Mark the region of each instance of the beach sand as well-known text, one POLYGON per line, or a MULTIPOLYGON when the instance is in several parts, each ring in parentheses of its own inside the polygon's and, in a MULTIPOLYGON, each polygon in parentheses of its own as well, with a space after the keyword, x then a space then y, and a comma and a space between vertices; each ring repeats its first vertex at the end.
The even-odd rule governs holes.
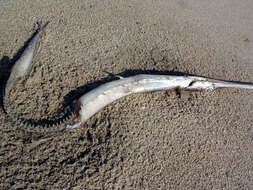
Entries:
MULTIPOLYGON (((79 129, 63 133, 59 132, 60 127, 66 126, 68 120, 60 126, 47 128, 37 127, 26 127, 15 124, 0 110, 0 189, 216 189, 253 189, 253 107, 252 90, 222 89, 211 93, 201 92, 182 92, 180 97, 173 91, 148 93, 132 95, 115 102, 98 113, 79 129), (38 145, 31 145, 32 140, 51 136, 55 138, 38 145)), ((69 103, 77 97, 102 83, 113 80, 105 71, 126 76, 140 73, 179 72, 227 80, 253 82, 253 2, 249 0, 238 1, 234 0, 213 1, 201 0, 161 0, 157 1, 119 0, 105 1, 97 0, 51 1, 47 0, 21 1, 2 0, 0 8, 0 75, 1 85, 8 69, 8 63, 12 61, 19 50, 35 31, 37 21, 50 22, 43 35, 33 60, 33 67, 27 78, 18 82, 12 92, 10 111, 30 119, 52 119, 62 116, 58 111, 64 102, 69 103)))

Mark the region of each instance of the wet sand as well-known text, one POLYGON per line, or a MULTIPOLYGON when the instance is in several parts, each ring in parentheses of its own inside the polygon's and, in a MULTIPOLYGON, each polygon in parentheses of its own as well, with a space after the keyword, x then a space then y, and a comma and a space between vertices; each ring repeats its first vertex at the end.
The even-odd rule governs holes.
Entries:
MULTIPOLYGON (((46 128, 38 127, 26 127, 15 124, 1 111, 0 116, 0 189, 253 189, 253 108, 252 91, 233 89, 223 89, 211 93, 201 92, 183 92, 180 97, 174 91, 139 94, 124 98, 110 105, 94 116, 81 128, 65 133, 58 132, 60 128, 66 125, 68 121, 57 127, 46 128), (30 144, 32 140, 53 135, 53 139, 36 146, 30 144)), ((102 83, 113 80, 105 71, 116 74, 121 73, 125 76, 141 73, 160 73, 179 72, 227 80, 253 82, 253 15, 252 11, 253 3, 249 0, 237 1, 233 0, 217 1, 186 0, 132 1, 115 0, 111 1, 4 1, 0 5, 0 51, 1 55, 0 72, 1 87, 8 68, 8 64, 31 36, 35 30, 37 21, 51 21, 41 39, 39 48, 33 60, 33 67, 28 77, 18 82, 11 95, 12 103, 8 110, 29 119, 53 119, 62 116, 59 112, 63 102, 68 103, 77 97, 102 83)))

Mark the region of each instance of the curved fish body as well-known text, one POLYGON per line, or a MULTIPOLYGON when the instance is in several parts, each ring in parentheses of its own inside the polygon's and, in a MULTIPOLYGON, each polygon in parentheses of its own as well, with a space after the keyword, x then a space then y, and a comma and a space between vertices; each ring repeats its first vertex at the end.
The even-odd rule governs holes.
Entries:
MULTIPOLYGON (((71 129, 76 128, 86 121, 96 113, 107 105, 118 99, 134 93, 140 93, 153 91, 174 89, 191 90, 204 90, 211 91, 217 88, 236 88, 253 89, 253 84, 249 83, 233 82, 219 80, 195 76, 185 76, 163 75, 153 75, 142 74, 124 78, 120 76, 120 80, 116 80, 102 85, 94 89, 80 97, 75 104, 76 109, 75 113, 76 117, 75 124, 66 126, 66 129, 71 129)), ((41 33, 48 23, 41 27, 40 27, 28 44, 20 58, 17 61, 12 69, 11 73, 5 87, 5 93, 3 97, 3 105, 6 112, 12 119, 21 123, 31 123, 32 121, 21 118, 17 118, 17 116, 10 113, 7 110, 9 100, 8 99, 10 91, 15 83, 18 80, 26 75, 30 69, 33 56, 38 45, 41 33)), ((61 119, 47 122, 51 125, 55 123, 59 123, 69 117, 70 114, 68 114, 61 119)), ((40 122, 32 122, 34 124, 40 124, 40 122)), ((72 110, 68 111, 66 113, 72 113, 72 110)))
POLYGON ((79 98, 76 104, 77 109, 76 116, 76 123, 73 125, 67 125, 66 129, 71 129, 76 128, 86 121, 96 113, 107 105, 118 99, 131 94, 138 93, 154 91, 174 89, 195 90, 204 90, 211 91, 217 88, 226 87, 242 88, 249 89, 253 89, 253 84, 240 83, 230 82, 194 76, 184 76, 162 75, 151 75, 141 74, 130 77, 125 78, 121 77, 121 79, 107 83, 96 88, 79 98))
POLYGON ((10 91, 16 81, 25 76, 28 72, 31 66, 33 56, 36 49, 37 48, 41 33, 48 23, 47 22, 44 26, 40 27, 31 40, 27 45, 19 59, 16 61, 12 69, 9 77, 5 87, 4 98, 5 98, 4 103, 6 103, 10 91))
POLYGON ((71 110, 71 105, 64 107, 64 111, 65 113, 63 117, 51 120, 38 120, 26 119, 16 114, 14 114, 9 110, 8 109, 10 102, 9 97, 11 89, 14 88, 17 81, 26 76, 32 66, 32 59, 34 55, 36 50, 42 33, 49 22, 47 22, 42 26, 41 27, 39 22, 38 25, 39 25, 38 29, 30 39, 25 47, 23 52, 20 57, 15 63, 12 69, 9 77, 6 83, 5 88, 3 92, 3 108, 8 117, 10 117, 15 123, 24 125, 25 126, 41 126, 43 127, 56 126, 58 125, 70 117, 72 113, 71 110))

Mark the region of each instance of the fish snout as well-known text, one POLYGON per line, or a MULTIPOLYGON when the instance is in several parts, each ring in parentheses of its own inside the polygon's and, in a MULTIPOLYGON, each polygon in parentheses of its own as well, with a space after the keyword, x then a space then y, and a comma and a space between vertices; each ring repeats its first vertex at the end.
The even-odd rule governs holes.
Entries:
POLYGON ((213 83, 212 83, 208 81, 192 81, 189 85, 189 86, 185 88, 188 90, 205 90, 209 92, 213 91, 214 90, 214 86, 213 83))

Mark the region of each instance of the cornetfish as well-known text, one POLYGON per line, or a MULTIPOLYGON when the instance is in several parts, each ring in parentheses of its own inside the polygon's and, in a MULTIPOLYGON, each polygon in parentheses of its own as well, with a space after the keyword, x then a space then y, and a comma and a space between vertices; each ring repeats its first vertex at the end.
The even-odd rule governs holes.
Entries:
POLYGON ((42 33, 48 24, 50 22, 46 22, 43 26, 38 21, 37 26, 38 24, 38 28, 36 31, 27 43, 22 54, 21 54, 19 58, 15 63, 11 70, 10 75, 6 83, 5 87, 3 91, 3 108, 5 113, 14 121, 19 124, 29 125, 36 126, 40 125, 41 126, 54 126, 59 124, 70 117, 71 115, 71 108, 68 106, 64 108, 64 110, 66 114, 61 118, 56 119, 52 120, 39 120, 39 121, 28 119, 22 118, 18 116, 13 114, 12 112, 8 110, 8 107, 10 102, 9 97, 11 89, 15 86, 16 82, 26 76, 31 69, 32 65, 32 59, 37 48, 38 48, 38 44, 42 33))
POLYGON ((42 32, 49 22, 48 22, 42 26, 39 26, 39 28, 33 37, 27 45, 27 46, 24 50, 24 51, 20 57, 15 63, 12 69, 9 77, 6 84, 5 89, 5 96, 3 97, 8 97, 9 92, 15 82, 19 79, 25 76, 29 70, 29 69, 31 66, 32 59, 35 51, 38 45, 39 40, 42 32))
MULTIPOLYGON (((73 129, 78 127, 86 121, 96 113, 107 105, 118 99, 131 94, 163 90, 177 89, 186 90, 201 90, 212 91, 218 88, 232 88, 253 89, 253 84, 251 83, 233 82, 202 77, 189 75, 182 76, 168 75, 142 74, 126 77, 116 75, 121 79, 103 84, 83 95, 81 97, 70 104, 67 111, 74 112, 75 119, 73 125, 67 125, 64 129, 73 129), (76 109, 71 110, 72 106, 76 109)), ((20 58, 15 64, 12 70, 9 78, 6 84, 4 97, 3 98, 4 109, 7 110, 9 101, 8 96, 16 81, 25 76, 28 72, 31 65, 32 59, 38 43, 41 33, 48 23, 41 27, 40 27, 27 46, 20 58)), ((43 124, 43 122, 33 122, 32 125, 56 125, 67 119, 69 115, 65 116, 65 117, 43 124)), ((22 119, 8 111, 6 111, 7 115, 11 117, 14 121, 18 121, 18 123, 31 124, 31 120, 22 119)))
POLYGON ((78 127, 101 109, 107 105, 118 99, 131 94, 138 93, 148 92, 162 90, 178 89, 187 90, 201 90, 212 91, 218 88, 232 88, 253 89, 253 84, 247 83, 235 82, 231 82, 213 79, 203 77, 193 76, 185 76, 163 75, 141 74, 125 78, 120 76, 118 77, 121 79, 106 83, 94 89, 80 97, 76 103, 76 111, 75 115, 76 119, 74 125, 67 125, 66 129, 72 129, 78 127))

